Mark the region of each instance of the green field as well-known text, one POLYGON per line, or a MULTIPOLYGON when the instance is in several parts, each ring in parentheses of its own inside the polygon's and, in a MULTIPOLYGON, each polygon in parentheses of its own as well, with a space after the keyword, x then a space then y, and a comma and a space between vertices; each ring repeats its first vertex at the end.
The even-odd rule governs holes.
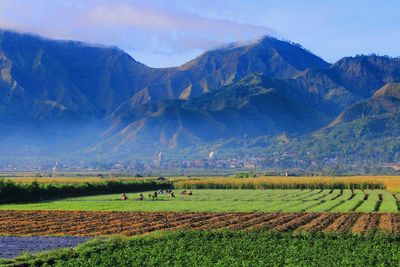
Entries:
POLYGON ((230 231, 226 232, 208 231, 185 231, 151 235, 128 239, 120 238, 93 241, 83 245, 76 249, 70 249, 60 250, 36 256, 27 256, 12 260, 0 260, 1 266, 43 266, 378 266, 398 266, 400 259, 400 244, 396 237, 378 235, 358 236, 354 235, 312 234, 293 236, 289 233, 253 232, 230 231))
POLYGON ((175 191, 176 198, 171 198, 167 195, 159 195, 157 199, 146 198, 142 201, 137 200, 139 193, 128 193, 129 200, 125 201, 119 200, 120 194, 101 195, 62 199, 63 200, 46 201, 24 204, 6 204, 0 205, 0 209, 25 210, 90 210, 94 211, 101 210, 126 211, 207 211, 217 212, 222 211, 243 211, 294 212, 311 211, 320 212, 333 211, 338 212, 343 211, 372 212, 376 211, 385 212, 398 212, 397 199, 390 192, 383 190, 363 190, 317 189, 313 190, 309 189, 302 190, 298 189, 272 190, 232 190, 193 190, 194 196, 182 195, 175 191))

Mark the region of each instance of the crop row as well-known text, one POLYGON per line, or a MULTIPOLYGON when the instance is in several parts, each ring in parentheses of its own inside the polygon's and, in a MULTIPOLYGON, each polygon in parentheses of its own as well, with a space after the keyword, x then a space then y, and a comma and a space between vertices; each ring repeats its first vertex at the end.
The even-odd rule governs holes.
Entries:
POLYGON ((307 231, 346 232, 350 231, 361 233, 380 230, 392 233, 400 233, 400 214, 394 213, 321 213, 316 212, 310 213, 263 213, 259 212, 247 213, 185 213, 163 212, 150 213, 146 212, 89 212, 67 211, 2 211, 0 215, 0 234, 9 235, 60 235, 81 236, 122 235, 131 236, 161 230, 192 229, 238 229, 242 230, 259 229, 275 230, 283 232, 290 231, 307 231))
MULTIPOLYGON (((293 235, 289 233, 278 233, 266 231, 177 231, 160 233, 133 238, 116 237, 90 241, 74 249, 57 250, 32 256, 24 255, 15 259, 0 259, 0 266, 16 266, 273 266, 393 266, 399 266, 400 260, 400 244, 395 236, 376 234, 359 236, 361 235, 313 233, 302 235, 293 235)), ((303 215, 309 219, 308 215, 303 215)))
POLYGON ((191 179, 178 181, 174 182, 174 187, 178 189, 382 189, 386 188, 390 190, 397 190, 400 186, 400 177, 394 177, 381 178, 375 177, 341 177, 337 178, 329 177, 258 177, 256 178, 237 178, 191 179))

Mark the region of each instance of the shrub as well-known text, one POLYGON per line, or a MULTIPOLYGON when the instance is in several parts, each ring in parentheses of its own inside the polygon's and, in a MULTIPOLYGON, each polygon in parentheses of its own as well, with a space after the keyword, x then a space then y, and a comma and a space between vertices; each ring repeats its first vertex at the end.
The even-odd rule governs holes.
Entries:
POLYGON ((167 189, 171 188, 171 183, 167 182, 145 181, 112 181, 96 182, 74 183, 40 183, 36 181, 25 183, 16 183, 10 180, 0 179, 0 203, 21 202, 32 201, 44 199, 83 196, 101 194, 126 192, 127 191, 139 191, 163 189, 167 189))

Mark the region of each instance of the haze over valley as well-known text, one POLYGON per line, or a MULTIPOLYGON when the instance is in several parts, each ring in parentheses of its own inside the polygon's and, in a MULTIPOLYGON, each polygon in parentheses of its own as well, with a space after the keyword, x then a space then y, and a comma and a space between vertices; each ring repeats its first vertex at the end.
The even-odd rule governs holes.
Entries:
POLYGON ((212 150, 217 159, 236 159, 254 162, 264 161, 265 167, 308 169, 336 168, 346 170, 353 168, 364 169, 370 167, 372 161, 377 169, 400 162, 400 104, 400 58, 372 54, 346 57, 330 64, 298 44, 268 36, 243 44, 231 44, 208 51, 181 66, 166 68, 151 68, 137 61, 119 48, 72 41, 61 41, 4 30, 0 32, 0 140, 1 154, 23 159, 34 156, 45 159, 73 157, 96 160, 101 153, 111 160, 152 160, 161 152, 164 158, 175 161, 206 160, 212 150))

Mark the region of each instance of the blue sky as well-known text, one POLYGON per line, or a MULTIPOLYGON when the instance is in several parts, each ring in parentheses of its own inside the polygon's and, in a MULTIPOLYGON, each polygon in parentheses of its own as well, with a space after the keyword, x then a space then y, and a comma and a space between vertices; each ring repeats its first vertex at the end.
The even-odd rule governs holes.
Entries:
POLYGON ((355 0, 305 0, 301 1, 255 0, 128 0, 17 0, 0 0, 0 28, 36 33, 47 37, 59 39, 71 39, 94 43, 118 46, 132 55, 135 59, 153 67, 177 66, 193 58, 206 50, 231 42, 249 41, 263 35, 268 34, 298 43, 330 62, 334 62, 344 56, 374 53, 400 57, 400 1, 389 0, 385 1, 355 0))

